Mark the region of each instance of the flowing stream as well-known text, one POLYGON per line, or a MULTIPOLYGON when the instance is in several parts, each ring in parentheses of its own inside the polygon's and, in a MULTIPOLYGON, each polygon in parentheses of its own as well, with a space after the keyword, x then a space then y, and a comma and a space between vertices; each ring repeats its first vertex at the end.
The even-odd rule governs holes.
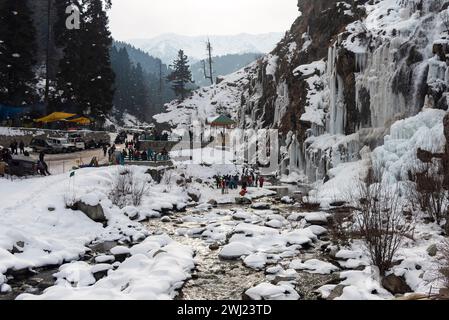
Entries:
MULTIPOLYGON (((258 271, 245 266, 240 258, 234 261, 222 260, 219 256, 219 252, 227 241, 215 242, 200 235, 209 224, 231 225, 236 223, 231 215, 225 214, 209 221, 200 219, 211 210, 197 211, 188 208, 187 212, 174 214, 167 218, 150 220, 147 224, 149 231, 155 234, 165 233, 177 241, 194 249, 196 267, 190 280, 186 282, 177 299, 184 300, 238 300, 245 299, 245 291, 263 282, 277 283, 292 280, 268 275, 263 271, 258 271), (178 233, 179 229, 192 231, 188 236, 178 233)), ((316 288, 331 281, 335 277, 331 275, 317 275, 304 272, 300 272, 296 280, 296 289, 303 299, 317 299, 316 288)), ((321 242, 306 250, 301 250, 300 256, 283 259, 281 263, 286 269, 291 260, 299 258, 307 259, 319 258, 319 250, 321 242)), ((275 211, 286 218, 293 212, 298 212, 298 208, 280 204, 272 204, 271 210, 275 211)), ((223 205, 213 210, 218 211, 240 210, 258 213, 249 206, 229 205, 223 205)), ((277 198, 292 194, 292 190, 300 190, 296 187, 292 186, 279 188, 277 198)), ((281 230, 290 230, 298 226, 295 222, 281 230)), ((274 199, 270 198, 260 199, 261 202, 268 202, 274 199)))

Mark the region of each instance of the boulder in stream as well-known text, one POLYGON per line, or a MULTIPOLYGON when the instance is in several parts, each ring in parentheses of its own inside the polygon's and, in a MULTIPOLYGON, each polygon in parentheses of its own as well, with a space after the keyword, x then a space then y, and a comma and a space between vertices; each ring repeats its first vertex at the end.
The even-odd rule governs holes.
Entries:
POLYGON ((235 200, 236 204, 241 205, 251 205, 252 203, 252 202, 249 198, 245 197, 239 197, 235 198, 235 200))
POLYGON ((82 201, 78 201, 70 208, 73 210, 78 210, 82 212, 93 221, 102 223, 107 222, 103 209, 100 203, 99 203, 95 205, 91 205, 87 204, 82 201))

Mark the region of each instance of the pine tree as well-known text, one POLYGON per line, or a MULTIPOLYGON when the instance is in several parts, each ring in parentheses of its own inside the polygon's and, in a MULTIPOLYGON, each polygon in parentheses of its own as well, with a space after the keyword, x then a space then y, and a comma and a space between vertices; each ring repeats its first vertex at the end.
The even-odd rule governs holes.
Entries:
POLYGON ((70 5, 76 5, 82 14, 82 6, 78 1, 66 0, 61 0, 56 2, 56 7, 58 19, 54 23, 55 37, 55 42, 58 47, 63 49, 63 56, 59 63, 59 70, 57 77, 56 93, 52 100, 50 105, 52 110, 55 111, 62 106, 68 107, 72 112, 83 113, 83 109, 81 103, 81 94, 80 96, 82 78, 81 73, 83 63, 81 50, 84 24, 81 19, 81 25, 79 30, 75 29, 69 30, 66 27, 66 8, 70 5))
POLYGON ((35 40, 36 32, 31 16, 31 12, 28 5, 28 0, 3 0, 0 4, 0 103, 15 105, 29 104, 35 102, 36 96, 35 88, 36 78, 33 68, 35 64, 34 55, 36 51, 36 44, 35 40))
POLYGON ((174 62, 171 67, 175 70, 166 78, 172 83, 172 88, 177 96, 181 96, 182 100, 184 100, 189 92, 193 90, 187 88, 188 84, 193 83, 192 76, 188 62, 188 57, 185 55, 183 50, 179 50, 178 57, 174 62))
POLYGON ((149 89, 145 81, 144 73, 142 68, 140 64, 136 64, 138 65, 132 69, 132 74, 131 74, 134 104, 134 114, 143 120, 146 118, 150 103, 149 98, 149 89))
POLYGON ((115 76, 111 66, 110 55, 110 48, 112 44, 112 38, 108 26, 109 21, 103 6, 102 0, 85 0, 85 10, 83 15, 84 25, 81 29, 82 33, 81 50, 82 68, 79 72, 81 73, 82 79, 79 93, 81 98, 82 105, 86 107, 86 111, 100 121, 104 120, 104 116, 112 109, 114 92, 113 88, 115 76))
POLYGON ((114 82, 115 76, 111 66, 110 51, 112 39, 108 26, 108 18, 104 9, 102 0, 61 0, 57 8, 59 19, 56 23, 55 29, 60 30, 55 36, 57 45, 63 48, 64 55, 59 64, 59 72, 57 78, 57 90, 58 94, 55 104, 69 105, 70 109, 78 113, 91 115, 101 123, 105 115, 112 109, 114 94, 114 82), (82 17, 80 29, 68 30, 65 26, 65 7, 70 4, 77 5, 82 17))
POLYGON ((130 102, 131 96, 130 89, 130 85, 131 69, 132 67, 127 50, 124 48, 117 50, 116 47, 111 47, 111 63, 113 70, 116 75, 114 89, 115 87, 114 100, 113 99, 114 105, 118 111, 124 111, 128 109, 130 102))
POLYGON ((115 46, 111 48, 111 61, 114 72, 116 75, 115 84, 114 105, 116 111, 121 112, 125 111, 137 117, 142 120, 146 120, 151 118, 151 116, 155 114, 152 110, 153 104, 150 96, 153 94, 150 84, 149 75, 143 69, 140 63, 134 64, 130 59, 128 50, 124 47, 118 50, 115 46))

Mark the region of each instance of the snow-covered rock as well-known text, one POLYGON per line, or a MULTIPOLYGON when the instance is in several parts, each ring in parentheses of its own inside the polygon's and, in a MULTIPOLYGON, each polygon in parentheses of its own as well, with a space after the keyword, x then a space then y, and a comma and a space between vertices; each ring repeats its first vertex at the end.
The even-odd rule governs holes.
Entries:
POLYGON ((291 287, 286 285, 275 285, 268 283, 261 283, 255 287, 250 289, 245 292, 246 295, 253 300, 299 300, 300 298, 299 294, 291 287))

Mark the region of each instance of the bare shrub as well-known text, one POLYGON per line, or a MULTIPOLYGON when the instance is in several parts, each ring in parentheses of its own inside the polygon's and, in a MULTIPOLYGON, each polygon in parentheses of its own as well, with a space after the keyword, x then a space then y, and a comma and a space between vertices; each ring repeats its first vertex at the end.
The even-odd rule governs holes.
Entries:
POLYGON ((300 201, 301 208, 306 211, 316 211, 320 209, 321 205, 319 201, 317 201, 316 197, 311 195, 306 195, 302 197, 300 201))
POLYGON ((146 182, 136 183, 135 180, 132 185, 131 192, 132 204, 137 207, 141 205, 143 197, 149 190, 149 186, 146 182))
POLYGON ((411 175, 412 180, 415 182, 416 188, 411 194, 411 201, 419 206, 422 211, 428 214, 432 221, 436 221, 439 225, 443 218, 447 216, 447 207, 448 193, 444 187, 444 179, 443 168, 440 160, 435 160, 432 162, 426 163, 422 163, 416 166, 411 175))
POLYGON ((413 224, 405 220, 402 211, 399 200, 399 191, 397 186, 393 189, 382 183, 372 181, 380 181, 375 176, 373 172, 370 172, 366 180, 359 183, 357 190, 358 194, 356 195, 354 200, 358 207, 355 215, 358 231, 368 250, 372 263, 379 268, 381 275, 384 275, 393 265, 394 258, 404 239, 406 237, 413 233, 413 224))
POLYGON ((335 212, 332 217, 329 221, 328 225, 329 233, 331 237, 333 243, 339 245, 348 245, 351 238, 351 234, 352 216, 351 212, 335 212))
POLYGON ((164 186, 165 184, 165 193, 167 193, 171 192, 172 188, 173 171, 171 170, 167 170, 163 173, 162 182, 161 182, 164 186))
POLYGON ((145 194, 149 191, 149 184, 145 181, 138 181, 135 176, 133 171, 126 168, 119 171, 113 183, 111 192, 110 193, 110 197, 113 204, 121 208, 131 204, 134 206, 140 206, 143 198, 145 194))

